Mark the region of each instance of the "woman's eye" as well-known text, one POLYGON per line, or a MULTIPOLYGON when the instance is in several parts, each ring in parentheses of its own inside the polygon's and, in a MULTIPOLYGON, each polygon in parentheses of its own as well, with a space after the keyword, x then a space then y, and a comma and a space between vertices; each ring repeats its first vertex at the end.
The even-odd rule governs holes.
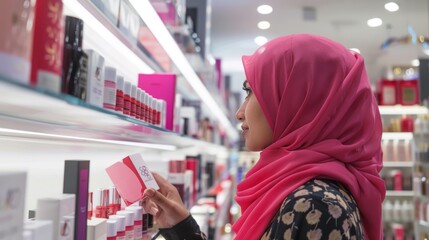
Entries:
POLYGON ((252 94, 252 90, 251 89, 247 87, 243 87, 243 89, 246 93, 246 96, 247 98, 250 94, 251 92, 252 94))

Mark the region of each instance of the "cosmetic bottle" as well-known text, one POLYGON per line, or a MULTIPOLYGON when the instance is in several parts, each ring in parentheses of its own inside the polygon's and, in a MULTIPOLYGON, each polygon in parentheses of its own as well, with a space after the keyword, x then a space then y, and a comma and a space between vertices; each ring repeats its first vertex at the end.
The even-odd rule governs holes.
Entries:
POLYGON ((414 121, 412 117, 405 115, 401 117, 401 132, 413 132, 414 130, 414 121))
POLYGON ((113 219, 108 219, 107 222, 107 240, 117 240, 117 220, 113 219))
POLYGON ((126 115, 131 115, 131 85, 133 84, 129 83, 131 82, 125 81, 124 86, 124 104, 123 113, 126 115))
POLYGON ((122 113, 123 112, 124 104, 124 80, 123 76, 119 75, 117 75, 116 81, 116 101, 115 110, 122 113))
POLYGON ((147 114, 147 121, 149 124, 153 124, 153 120, 152 115, 153 117, 153 113, 152 104, 153 98, 150 94, 148 95, 147 104, 148 108, 146 109, 148 109, 147 114))
MULTIPOLYGON (((87 86, 86 79, 81 78, 81 73, 81 68, 82 62, 87 62, 88 56, 82 49, 83 27, 83 21, 78 18, 70 16, 66 16, 65 25, 65 31, 64 42, 63 55, 62 78, 62 92, 66 93, 84 100, 86 99, 86 90, 87 86)), ((82 69, 83 73, 86 69, 82 69)))
POLYGON ((122 211, 118 211, 116 215, 123 216, 125 217, 126 233, 126 240, 134 240, 134 213, 133 211, 123 210, 122 211))
POLYGON ((117 238, 115 239, 120 240, 126 240, 126 221, 125 216, 117 215, 113 215, 108 217, 110 218, 108 219, 112 219, 117 221, 116 225, 117 235, 116 233, 117 238))
POLYGON ((64 31, 62 24, 63 16, 63 4, 61 0, 37 0, 35 5, 34 24, 32 55, 30 80, 31 84, 58 93, 61 91, 61 76, 63 55, 64 31))
POLYGON ((162 103, 160 99, 157 99, 156 102, 156 118, 155 125, 161 127, 161 115, 162 103))
POLYGON ((104 76, 104 86, 103 103, 103 107, 109 109, 115 110, 116 108, 116 91, 117 93, 116 86, 116 77, 117 79, 116 73, 116 69, 112 67, 107 66, 105 67, 104 76))
POLYGON ((31 57, 31 51, 33 36, 33 23, 34 19, 32 0, 23 0, 19 1, 13 0, 2 0, 0 3, 0 9, 4 9, 0 17, 0 75, 21 83, 30 84, 31 57))
POLYGON ((131 88, 130 100, 131 102, 131 108, 130 113, 131 117, 136 117, 136 102, 137 86, 133 84, 132 83, 131 88))
POLYGON ((184 194, 185 188, 184 190, 185 172, 186 168, 185 165, 185 161, 183 160, 170 160, 169 163, 169 170, 168 179, 170 183, 176 187, 182 200, 183 202, 184 200, 184 194))
POLYGON ((112 215, 116 215, 117 211, 121 210, 120 209, 120 197, 116 189, 116 187, 110 187, 109 190, 109 216, 112 215))
POLYGON ((97 204, 95 212, 95 216, 98 218, 108 218, 108 214, 109 198, 109 189, 98 189, 97 192, 97 204))
POLYGON ((141 120, 144 121, 145 121, 146 107, 145 101, 146 97, 146 92, 143 90, 141 90, 140 103, 141 101, 141 120))
POLYGON ((384 79, 380 81, 381 87, 381 94, 380 105, 393 105, 398 103, 398 87, 399 89, 398 82, 395 80, 390 80, 384 79))
POLYGON ((141 240, 142 238, 142 226, 143 208, 140 206, 129 206, 125 208, 125 210, 130 211, 132 211, 134 214, 134 239, 137 240, 141 240))
POLYGON ((141 107, 142 105, 140 100, 141 98, 141 90, 137 88, 136 93, 136 99, 135 97, 136 105, 136 119, 141 120, 141 107))

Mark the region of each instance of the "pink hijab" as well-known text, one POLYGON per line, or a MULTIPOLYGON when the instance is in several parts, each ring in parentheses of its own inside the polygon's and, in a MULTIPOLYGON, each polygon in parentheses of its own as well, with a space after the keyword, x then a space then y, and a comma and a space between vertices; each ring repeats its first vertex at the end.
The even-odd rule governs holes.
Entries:
POLYGON ((371 90, 362 55, 350 51, 338 43, 323 37, 305 34, 282 36, 261 47, 251 56, 243 56, 243 62, 247 79, 256 97, 273 132, 273 143, 261 152, 260 159, 246 176, 245 180, 238 185, 236 200, 241 207, 242 215, 233 226, 237 239, 244 240, 259 239, 273 219, 287 195, 309 180, 315 178, 333 179, 343 184, 352 194, 358 205, 367 239, 374 240, 382 239, 381 205, 385 195, 385 185, 379 174, 382 167, 381 137, 382 131, 381 120, 376 101, 371 90))

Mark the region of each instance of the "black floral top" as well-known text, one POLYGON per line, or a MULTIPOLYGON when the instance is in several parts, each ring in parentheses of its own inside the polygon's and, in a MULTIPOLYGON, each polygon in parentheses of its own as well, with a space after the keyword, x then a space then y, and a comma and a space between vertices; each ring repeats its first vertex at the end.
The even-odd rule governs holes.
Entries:
POLYGON ((315 240, 324 239, 328 240, 351 239, 358 240, 365 239, 363 230, 357 205, 353 198, 343 186, 333 181, 314 179, 301 186, 293 192, 284 200, 280 209, 263 235, 261 239, 265 240, 284 239, 306 239, 315 240))
MULTIPOLYGON (((297 239, 322 240, 320 239, 333 240, 361 240, 365 239, 363 230, 357 205, 353 198, 343 186, 333 181, 317 179, 312 179, 287 196, 273 220, 261 238, 262 240, 297 239)), ((190 215, 188 218, 170 229, 162 229, 160 232, 166 240, 207 240, 206 236, 201 232, 197 224, 190 215)))

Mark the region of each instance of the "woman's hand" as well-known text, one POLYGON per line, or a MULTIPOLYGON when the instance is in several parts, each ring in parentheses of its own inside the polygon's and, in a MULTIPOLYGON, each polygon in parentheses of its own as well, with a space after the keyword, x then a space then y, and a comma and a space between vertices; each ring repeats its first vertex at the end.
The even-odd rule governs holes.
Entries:
POLYGON ((156 173, 152 173, 156 181, 160 188, 159 191, 152 189, 146 189, 143 196, 147 197, 143 204, 144 209, 149 213, 153 215, 155 220, 158 224, 160 228, 170 228, 183 220, 188 217, 190 213, 188 211, 185 207, 178 192, 176 188, 165 179, 156 173))

